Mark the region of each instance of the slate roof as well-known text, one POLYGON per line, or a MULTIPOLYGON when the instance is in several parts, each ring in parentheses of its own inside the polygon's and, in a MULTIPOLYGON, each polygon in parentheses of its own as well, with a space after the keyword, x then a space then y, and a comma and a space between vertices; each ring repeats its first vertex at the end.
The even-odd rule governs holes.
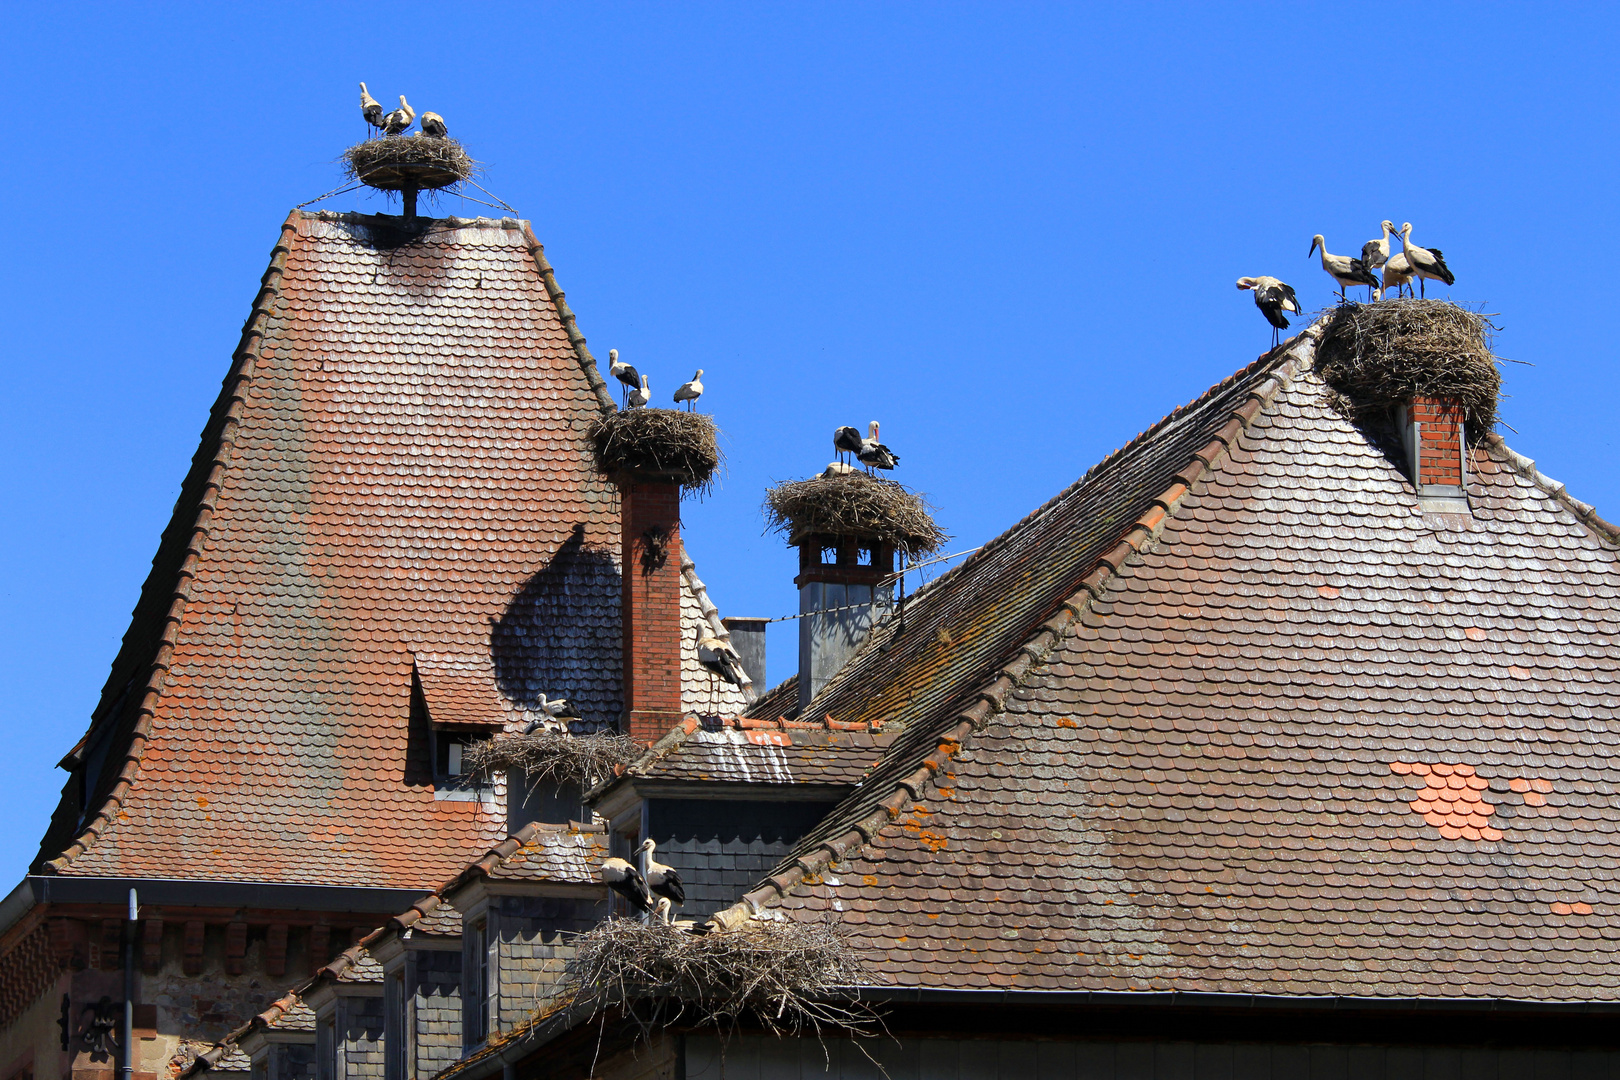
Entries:
MULTIPOLYGON (((451 875, 505 834, 503 817, 478 802, 435 799, 425 739, 408 730, 413 680, 445 723, 471 723, 495 710, 520 713, 541 694, 570 697, 595 727, 621 713, 617 492, 593 465, 584 429, 612 400, 527 222, 482 219, 425 221, 425 235, 401 244, 397 218, 293 212, 287 220, 86 738, 69 759, 90 771, 89 811, 81 816, 71 782, 42 845, 37 869, 68 874, 206 878, 427 888, 451 875)), ((693 663, 697 623, 713 612, 699 588, 693 591, 693 663)), ((709 695, 707 672, 690 693, 709 695)))
MULTIPOLYGON (((1324 405, 1307 335, 1282 357, 1245 370, 1134 443, 913 602, 913 641, 936 625, 1001 631, 1001 593, 976 587, 988 575, 1019 573, 1022 589, 1070 590, 1059 615, 1040 625, 1041 603, 1024 603, 1026 648, 1002 673, 915 713, 880 770, 723 922, 745 919, 755 906, 800 918, 836 910, 879 981, 903 986, 1592 1001, 1620 999, 1619 743, 1620 577, 1615 530, 1493 437, 1472 458, 1470 522, 1421 513, 1395 441, 1360 431, 1324 405), (1069 574, 1063 581, 1018 567, 1036 539, 1069 574), (1084 522, 1113 517, 1113 538, 1085 539, 1084 522)), ((849 716, 897 712, 889 681, 911 678, 916 658, 859 670, 865 696, 837 687, 849 716)))
POLYGON ((627 770, 629 776, 657 780, 741 783, 855 785, 877 764, 893 736, 864 723, 844 724, 824 718, 819 722, 741 718, 700 720, 691 716, 627 770))

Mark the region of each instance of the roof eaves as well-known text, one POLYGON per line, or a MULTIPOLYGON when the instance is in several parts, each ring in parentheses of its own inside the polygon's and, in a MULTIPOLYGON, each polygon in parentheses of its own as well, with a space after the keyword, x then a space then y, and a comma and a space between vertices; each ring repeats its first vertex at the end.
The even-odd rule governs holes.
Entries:
MULTIPOLYGON (((1214 470, 1258 414, 1294 376, 1297 362, 1306 362, 1324 324, 1317 322, 1280 348, 1286 359, 1233 410, 1230 418, 1173 478, 1172 484, 1151 501, 1150 508, 1125 528, 1118 543, 1103 555, 1053 616, 1042 622, 989 683, 970 695, 948 728, 914 771, 896 780, 893 788, 872 811, 836 837, 822 840, 816 847, 778 869, 736 903, 715 913, 709 921, 725 931, 741 925, 775 901, 785 897, 808 878, 818 876, 868 843, 887 824, 896 819, 933 787, 933 780, 961 750, 964 741, 1004 710, 1007 695, 1061 643, 1130 557, 1155 541, 1194 483, 1214 470)), ((1137 438, 1161 429, 1163 421, 1137 438)), ((1039 516, 1039 511, 1024 518, 1020 525, 1039 516)))
MULTIPOLYGON (((258 357, 257 346, 264 337, 266 325, 280 296, 280 284, 291 246, 290 236, 296 234, 301 214, 295 209, 287 217, 246 323, 214 410, 224 413, 206 479, 202 483, 197 512, 178 572, 171 600, 145 682, 122 764, 106 793, 96 814, 81 826, 74 840, 45 864, 59 873, 90 846, 122 807, 150 731, 158 700, 162 695, 180 624, 231 453, 247 387, 251 383, 258 357)), ((109 716, 105 723, 119 723, 118 716, 109 716)))

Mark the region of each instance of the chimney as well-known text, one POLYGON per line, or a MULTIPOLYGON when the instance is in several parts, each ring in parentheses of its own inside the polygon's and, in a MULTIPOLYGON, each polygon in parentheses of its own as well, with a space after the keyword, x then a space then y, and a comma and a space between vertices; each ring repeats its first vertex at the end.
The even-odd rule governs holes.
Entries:
POLYGON ((644 479, 632 475, 619 477, 622 527, 622 589, 621 608, 625 721, 622 730, 643 743, 652 743, 681 721, 681 597, 680 482, 644 479))
POLYGON ((795 581, 800 587, 799 706, 801 712, 813 697, 849 660, 879 617, 892 606, 894 562, 895 556, 893 545, 855 538, 812 535, 800 540, 800 572, 795 581))
POLYGON ((1456 400, 1430 397, 1415 397, 1400 410, 1398 417, 1411 478, 1416 488, 1421 507, 1428 512, 1470 513, 1466 498, 1467 466, 1464 411, 1456 400))
POLYGON ((766 629, 768 620, 762 618, 726 617, 721 620, 730 635, 731 642, 745 671, 752 680, 746 692, 750 703, 769 689, 766 679, 766 629))

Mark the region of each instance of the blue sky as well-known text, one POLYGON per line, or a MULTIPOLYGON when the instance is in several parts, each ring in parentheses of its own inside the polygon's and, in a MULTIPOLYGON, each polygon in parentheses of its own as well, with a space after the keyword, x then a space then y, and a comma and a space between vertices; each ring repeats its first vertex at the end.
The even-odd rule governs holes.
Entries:
MULTIPOLYGON (((287 209, 338 185, 335 157, 359 135, 355 82, 439 112, 489 170, 486 185, 532 221, 595 353, 615 347, 667 389, 700 367, 731 464, 719 493, 687 510, 687 542, 723 613, 772 616, 795 609, 793 553, 760 530, 763 489, 825 466, 832 427, 876 418, 904 461, 896 476, 930 495, 957 551, 983 543, 1163 414, 1261 353, 1270 331, 1234 279, 1263 272, 1291 280, 1310 309, 1330 302, 1330 281, 1306 254, 1313 233, 1348 254, 1388 216, 1444 250, 1459 280, 1451 296, 1500 313, 1499 353, 1534 364, 1505 370, 1507 440, 1611 519, 1620 517, 1611 433, 1620 384, 1606 327, 1616 226, 1616 8, 1540 5, 466 5, 284 5, 9 5, 0 61, 12 162, 0 175, 8 222, 0 238, 0 362, 4 365, 0 612, 3 719, 14 769, 0 799, 11 827, 0 840, 0 877, 22 875, 65 776, 52 766, 83 732, 287 209)), ((792 673, 794 630, 786 623, 771 639, 773 681, 792 673)), ((345 195, 322 207, 379 209, 377 200, 345 195)), ((451 198, 447 213, 487 212, 451 198)))

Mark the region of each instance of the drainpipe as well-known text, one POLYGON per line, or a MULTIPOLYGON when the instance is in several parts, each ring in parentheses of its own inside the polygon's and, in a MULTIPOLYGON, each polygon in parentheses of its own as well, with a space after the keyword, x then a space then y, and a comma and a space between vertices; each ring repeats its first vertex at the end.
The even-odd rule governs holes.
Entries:
POLYGON ((133 1080, 134 1066, 134 1017, 135 973, 134 958, 138 912, 137 890, 132 887, 129 891, 127 919, 124 926, 123 948, 124 1003, 123 1010, 123 1036, 120 1049, 121 1053, 120 1080, 133 1080))

